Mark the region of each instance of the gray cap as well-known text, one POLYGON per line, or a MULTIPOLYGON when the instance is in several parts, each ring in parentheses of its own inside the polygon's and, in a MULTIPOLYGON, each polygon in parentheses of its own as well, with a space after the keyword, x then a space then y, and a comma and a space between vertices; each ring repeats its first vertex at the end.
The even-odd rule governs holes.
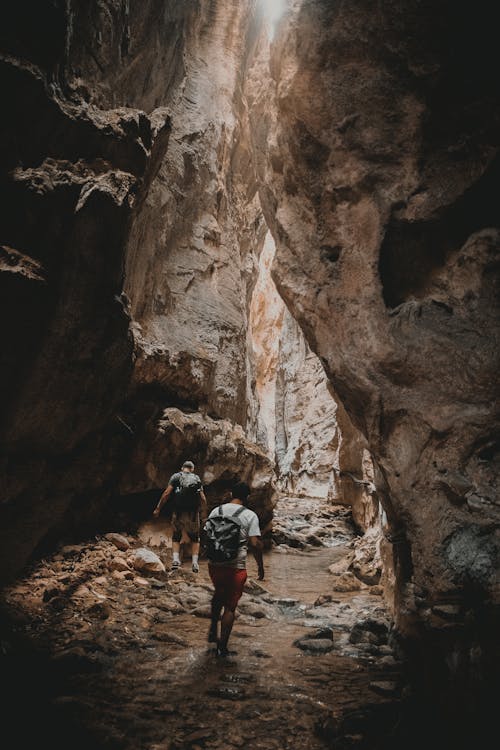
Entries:
POLYGON ((182 464, 182 468, 187 468, 191 470, 194 470, 194 464, 192 461, 188 460, 182 464))

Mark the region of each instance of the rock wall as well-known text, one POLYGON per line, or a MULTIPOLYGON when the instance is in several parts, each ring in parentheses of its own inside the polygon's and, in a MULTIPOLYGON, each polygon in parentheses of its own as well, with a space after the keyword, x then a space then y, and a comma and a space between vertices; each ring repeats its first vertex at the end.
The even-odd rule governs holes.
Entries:
POLYGON ((498 419, 495 408, 498 394, 498 180, 498 52, 489 10, 471 14, 465 5, 445 1, 433 4, 384 2, 376 7, 364 0, 342 4, 315 0, 292 3, 273 43, 268 70, 265 52, 256 60, 249 85, 263 207, 277 246, 274 277, 280 292, 316 354, 355 425, 363 432, 376 459, 375 479, 387 516, 386 560, 395 571, 395 615, 400 633, 419 638, 420 675, 429 655, 440 665, 443 701, 473 712, 467 698, 490 672, 492 608, 498 604, 497 566, 498 544, 498 419))
MULTIPOLYGON (((165 409, 179 406, 193 414, 193 430, 207 415, 228 433, 246 421, 246 319, 257 254, 264 235, 249 150, 248 125, 240 89, 245 63, 256 33, 249 19, 254 3, 122 1, 27 2, 3 4, 0 14, 1 78, 8 115, 2 122, 0 191, 3 208, 0 265, 1 300, 4 341, 0 365, 1 390, 8 394, 1 422, 2 477, 1 578, 14 576, 37 547, 71 531, 83 535, 105 516, 109 498, 137 477, 136 490, 155 487, 148 469, 133 464, 151 445, 165 409)), ((269 463, 267 499, 258 480, 263 506, 272 495, 272 468, 269 463)), ((160 474, 168 476, 178 458, 172 451, 160 474)))
MULTIPOLYGON (((2 120, 0 193, 3 209, 0 271, 2 318, 4 337, 0 368, 2 392, 7 394, 1 419, 2 487, 1 577, 11 575, 23 564, 39 542, 62 521, 72 503, 81 504, 86 493, 89 509, 112 474, 124 440, 116 417, 132 371, 132 345, 127 302, 122 293, 124 248, 134 207, 148 189, 168 145, 170 120, 160 102, 146 114, 139 99, 128 101, 117 91, 114 100, 99 95, 94 101, 79 84, 79 76, 88 74, 87 85, 93 87, 91 70, 80 70, 74 45, 95 43, 95 19, 88 17, 86 4, 36 3, 3 3, 1 13, 1 81, 9 116, 2 120), (76 24, 79 30, 78 43, 71 33, 76 24)), ((103 62, 111 66, 109 40, 101 38, 97 59, 87 53, 86 60, 99 71, 103 62)), ((108 3, 110 12, 122 4, 108 3)))
POLYGON ((286 307, 271 276, 275 251, 274 241, 269 233, 259 258, 259 274, 253 291, 249 319, 249 340, 251 387, 248 401, 250 409, 248 433, 267 453, 276 466, 277 486, 282 493, 306 497, 327 498, 333 502, 352 506, 353 518, 359 529, 364 531, 378 522, 378 507, 372 465, 365 438, 354 428, 341 404, 337 400, 318 358, 310 349, 300 328, 286 307))
POLYGON ((170 475, 186 457, 197 461, 197 469, 208 488, 209 501, 217 502, 222 490, 238 477, 253 485, 252 502, 264 525, 271 519, 274 494, 274 467, 264 453, 246 439, 248 362, 247 353, 248 306, 256 279, 258 259, 266 233, 251 154, 249 124, 242 92, 247 57, 255 32, 251 22, 252 4, 217 3, 200 5, 200 13, 188 30, 189 54, 184 56, 184 77, 170 104, 172 129, 167 153, 146 197, 135 216, 128 243, 124 288, 131 302, 135 361, 126 420, 138 434, 137 444, 120 484, 120 492, 138 492, 165 486, 170 475), (178 406, 185 412, 183 429, 165 430, 165 415, 178 406))

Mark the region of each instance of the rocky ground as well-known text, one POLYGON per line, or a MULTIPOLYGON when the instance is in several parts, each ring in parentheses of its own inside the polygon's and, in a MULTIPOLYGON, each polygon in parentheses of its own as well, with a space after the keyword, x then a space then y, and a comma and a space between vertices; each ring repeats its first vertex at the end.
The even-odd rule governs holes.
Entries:
POLYGON ((188 558, 180 570, 171 571, 169 546, 147 547, 139 536, 110 534, 77 545, 65 546, 33 567, 29 573, 3 593, 4 630, 2 648, 9 690, 5 725, 14 734, 12 747, 25 748, 47 741, 52 747, 176 750, 207 748, 386 748, 396 739, 403 684, 400 666, 391 649, 390 624, 377 585, 369 586, 351 572, 357 542, 345 508, 332 509, 303 499, 283 501, 277 510, 274 548, 265 555, 266 578, 257 583, 255 561, 249 560, 249 577, 230 644, 236 653, 221 661, 206 642, 211 586, 204 560, 198 575, 192 573, 188 558))

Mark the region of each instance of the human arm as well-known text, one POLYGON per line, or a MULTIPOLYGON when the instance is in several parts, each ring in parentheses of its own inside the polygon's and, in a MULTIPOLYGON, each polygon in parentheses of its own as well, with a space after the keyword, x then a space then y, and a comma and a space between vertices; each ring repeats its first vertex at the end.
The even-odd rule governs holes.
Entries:
POLYGON ((153 517, 158 517, 163 506, 167 501, 174 489, 173 485, 169 483, 167 487, 161 496, 156 507, 153 512, 153 517))
POLYGON ((251 549, 257 563, 258 569, 258 580, 263 580, 264 578, 263 550, 263 545, 260 536, 250 536, 248 540, 251 549))

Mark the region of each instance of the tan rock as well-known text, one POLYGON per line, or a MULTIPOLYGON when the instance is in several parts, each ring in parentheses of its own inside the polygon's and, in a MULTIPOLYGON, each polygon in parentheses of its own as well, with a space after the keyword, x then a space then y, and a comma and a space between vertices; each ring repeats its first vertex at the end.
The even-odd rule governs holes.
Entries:
POLYGON ((120 550, 125 551, 130 548, 130 544, 127 538, 121 534, 113 533, 107 533, 104 538, 111 542, 120 550))
POLYGON ((158 556, 153 552, 145 548, 136 549, 130 559, 132 565, 136 570, 144 572, 165 572, 166 570, 165 566, 158 556))
POLYGON ((130 570, 129 564, 124 558, 118 557, 114 557, 108 562, 108 566, 110 570, 115 571, 126 571, 130 570))
POLYGON ((332 589, 333 591, 342 592, 357 591, 362 588, 362 584, 351 572, 346 572, 339 575, 333 576, 332 589))

